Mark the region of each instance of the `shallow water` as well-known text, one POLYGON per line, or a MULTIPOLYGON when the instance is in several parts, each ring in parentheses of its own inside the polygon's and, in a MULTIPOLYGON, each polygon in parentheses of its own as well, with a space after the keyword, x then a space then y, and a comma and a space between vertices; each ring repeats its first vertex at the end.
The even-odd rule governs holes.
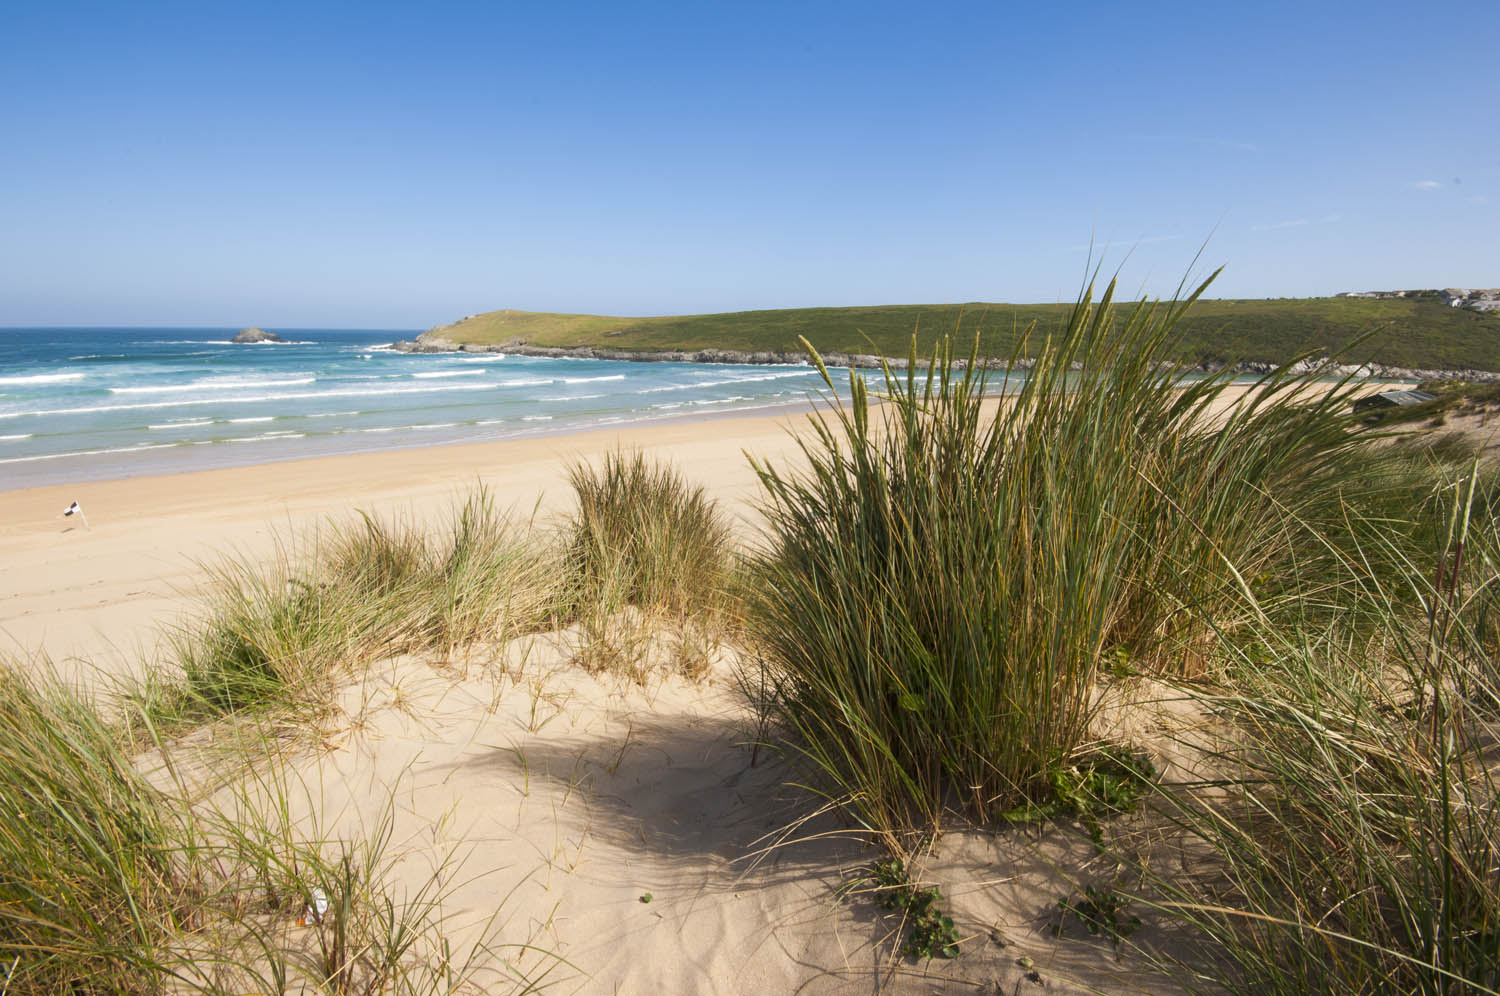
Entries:
POLYGON ((807 401, 823 384, 811 366, 760 366, 533 358, 495 354, 403 354, 388 348, 392 341, 413 336, 413 330, 274 330, 291 342, 284 344, 232 345, 234 329, 0 328, 0 489, 446 443, 485 441, 723 413, 767 410, 807 401))

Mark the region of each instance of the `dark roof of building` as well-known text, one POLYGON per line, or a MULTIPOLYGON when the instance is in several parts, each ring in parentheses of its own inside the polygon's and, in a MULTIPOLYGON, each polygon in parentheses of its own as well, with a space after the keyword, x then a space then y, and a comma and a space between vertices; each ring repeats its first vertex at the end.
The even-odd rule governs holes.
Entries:
POLYGON ((1356 407, 1387 406, 1407 406, 1421 404, 1435 399, 1436 395, 1431 393, 1417 390, 1395 390, 1370 395, 1357 399, 1355 403, 1356 407))

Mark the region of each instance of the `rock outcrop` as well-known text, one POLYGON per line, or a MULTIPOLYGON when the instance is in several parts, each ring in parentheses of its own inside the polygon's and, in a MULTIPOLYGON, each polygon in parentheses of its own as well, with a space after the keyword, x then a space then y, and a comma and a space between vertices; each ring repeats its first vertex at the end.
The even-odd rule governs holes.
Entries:
MULTIPOLYGON (((570 347, 533 346, 521 340, 485 345, 458 342, 428 331, 413 341, 398 341, 391 348, 408 353, 494 353, 553 358, 581 358, 641 362, 681 362, 768 365, 807 365, 810 359, 803 353, 753 352, 719 349, 664 351, 626 350, 592 346, 570 347)), ((1339 364, 1321 365, 1316 361, 1304 360, 1292 365, 1292 373, 1318 372, 1322 376, 1406 381, 1461 380, 1476 382, 1500 382, 1500 373, 1473 369, 1443 369, 1405 368, 1372 363, 1360 365, 1339 364)), ((883 359, 875 354, 821 353, 822 360, 831 367, 879 368, 883 359)), ((1231 365, 1230 372, 1262 376, 1278 369, 1278 364, 1266 361, 1246 361, 1231 365)), ((1012 364, 1007 358, 993 357, 983 361, 989 369, 1004 369, 1012 364)), ((889 357, 884 359, 892 369, 906 369, 906 357, 889 357)), ((1205 364, 1195 368, 1204 373, 1216 373, 1225 369, 1223 365, 1205 364)), ((1015 369, 1029 369, 1032 361, 1024 357, 1014 362, 1015 369)), ((918 359, 919 368, 926 368, 927 361, 918 359)))
POLYGON ((265 342, 282 343, 286 341, 277 334, 255 327, 251 327, 242 330, 233 337, 231 342, 238 344, 249 344, 265 342))

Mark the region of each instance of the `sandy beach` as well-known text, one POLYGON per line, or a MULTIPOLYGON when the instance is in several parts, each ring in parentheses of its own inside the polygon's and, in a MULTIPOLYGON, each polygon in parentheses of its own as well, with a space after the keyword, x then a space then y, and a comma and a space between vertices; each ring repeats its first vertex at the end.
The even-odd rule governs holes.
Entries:
POLYGON ((414 522, 436 521, 476 483, 489 488, 500 507, 546 524, 567 508, 570 496, 565 473, 570 462, 595 459, 618 448, 642 448, 684 470, 744 524, 758 485, 743 452, 776 458, 796 452, 789 432, 805 415, 722 419, 480 444, 431 447, 157 476, 0 491, 0 642, 12 654, 44 653, 71 670, 85 662, 114 671, 150 654, 159 628, 181 614, 202 575, 201 562, 234 550, 254 557, 270 553, 275 538, 302 534, 359 510, 410 517, 414 522), (88 525, 60 514, 75 499, 88 517, 88 525))
MULTIPOLYGON (((1127 992, 1137 985, 1098 942, 1058 940, 1047 927, 1047 911, 1066 888, 1057 869, 1089 861, 1087 838, 1062 826, 1023 840, 952 834, 927 868, 966 928, 963 958, 918 963, 892 954, 901 922, 847 887, 879 852, 829 814, 798 826, 821 802, 786 785, 791 773, 777 758, 750 754, 755 721, 726 660, 700 682, 664 675, 641 685, 579 671, 565 631, 501 648, 502 658, 454 662, 407 658, 375 662, 340 694, 341 717, 314 747, 295 746, 285 768, 301 833, 315 839, 361 839, 391 820, 395 887, 417 891, 441 868, 455 883, 444 907, 451 938, 468 943, 489 923, 501 945, 535 945, 550 955, 513 954, 517 967, 549 976, 563 993, 972 992, 976 986, 1031 987, 1021 963, 1035 965, 1054 992, 1092 986, 1127 992), (809 842, 758 854, 788 829, 809 842)), ((491 489, 499 504, 546 527, 569 508, 568 465, 634 447, 674 465, 723 504, 743 537, 752 534, 759 486, 744 453, 780 461, 796 457, 794 430, 806 415, 773 418, 734 418, 487 444, 442 447, 0 492, 0 631, 10 655, 35 661, 45 654, 60 672, 95 690, 151 661, 163 631, 191 609, 205 563, 226 552, 269 557, 278 537, 307 534, 360 509, 436 524, 475 483, 491 489), (59 514, 76 499, 90 525, 59 514)))

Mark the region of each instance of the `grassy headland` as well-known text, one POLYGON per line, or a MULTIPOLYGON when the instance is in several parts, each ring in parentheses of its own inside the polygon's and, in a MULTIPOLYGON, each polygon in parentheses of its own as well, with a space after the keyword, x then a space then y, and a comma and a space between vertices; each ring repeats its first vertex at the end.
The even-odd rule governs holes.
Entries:
MULTIPOLYGON (((588 346, 640 352, 715 349, 801 354, 799 335, 825 353, 874 353, 905 357, 916 329, 919 354, 925 355, 945 334, 966 342, 978 333, 984 354, 1006 358, 1016 351, 1018 340, 1034 325, 1041 333, 1064 326, 1073 304, 1009 304, 976 302, 963 304, 904 305, 766 310, 715 314, 637 318, 498 310, 468 317, 433 332, 462 343, 492 346, 521 340, 532 346, 572 348, 588 346)), ((1192 364, 1248 361, 1283 362, 1308 349, 1338 350, 1360 335, 1375 333, 1348 356, 1349 360, 1415 368, 1500 370, 1500 313, 1482 313, 1449 307, 1436 295, 1417 295, 1399 299, 1332 298, 1199 300, 1181 322, 1175 358, 1192 364)), ((1020 350, 1023 355, 1034 355, 1041 343, 1020 350)))

